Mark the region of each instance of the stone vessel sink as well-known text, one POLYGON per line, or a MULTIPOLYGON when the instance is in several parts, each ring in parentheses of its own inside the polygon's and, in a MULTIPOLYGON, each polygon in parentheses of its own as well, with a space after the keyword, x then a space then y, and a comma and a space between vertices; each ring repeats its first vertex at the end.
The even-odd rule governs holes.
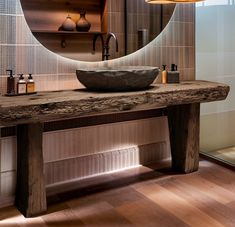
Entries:
POLYGON ((77 77, 80 82, 89 90, 102 91, 122 91, 141 90, 149 87, 149 86, 155 79, 159 73, 159 67, 141 66, 125 66, 127 67, 111 68, 100 68, 96 70, 92 69, 88 70, 76 70, 77 77))

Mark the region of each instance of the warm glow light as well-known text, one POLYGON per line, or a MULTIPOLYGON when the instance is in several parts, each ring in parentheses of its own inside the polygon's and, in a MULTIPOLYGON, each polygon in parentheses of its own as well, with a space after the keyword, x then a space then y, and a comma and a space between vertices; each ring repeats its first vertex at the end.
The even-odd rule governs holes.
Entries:
POLYGON ((190 3, 201 2, 205 0, 172 0, 173 3, 190 3))
POLYGON ((145 2, 152 4, 162 4, 177 3, 190 3, 201 2, 205 0, 145 0, 145 2))
POLYGON ((174 3, 172 1, 168 0, 145 0, 145 2, 152 4, 163 4, 174 3))

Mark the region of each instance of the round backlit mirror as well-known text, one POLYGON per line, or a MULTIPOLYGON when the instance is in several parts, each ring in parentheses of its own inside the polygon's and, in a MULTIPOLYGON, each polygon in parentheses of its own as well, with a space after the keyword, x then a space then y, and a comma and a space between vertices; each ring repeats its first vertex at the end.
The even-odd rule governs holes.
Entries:
POLYGON ((33 34, 41 44, 50 50, 65 57, 76 60, 85 61, 99 61, 112 59, 121 57, 134 52, 146 45, 156 37, 163 29, 169 21, 174 11, 175 4, 167 4, 163 5, 155 4, 149 4, 142 0, 58 0, 21 0, 21 4, 23 9, 26 20, 33 34))

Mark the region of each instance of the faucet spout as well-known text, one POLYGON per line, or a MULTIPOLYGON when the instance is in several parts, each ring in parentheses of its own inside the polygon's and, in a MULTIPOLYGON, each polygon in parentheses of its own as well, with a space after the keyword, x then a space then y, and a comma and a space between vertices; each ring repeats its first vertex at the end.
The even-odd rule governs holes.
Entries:
POLYGON ((116 47, 116 52, 118 52, 118 40, 115 34, 113 33, 108 33, 107 36, 104 47, 104 60, 108 60, 110 55, 109 53, 109 49, 110 49, 109 43, 112 37, 115 41, 116 47))
POLYGON ((109 46, 110 39, 113 38, 114 38, 116 45, 116 52, 118 52, 118 40, 115 34, 113 33, 108 33, 107 40, 106 38, 105 46, 109 46))

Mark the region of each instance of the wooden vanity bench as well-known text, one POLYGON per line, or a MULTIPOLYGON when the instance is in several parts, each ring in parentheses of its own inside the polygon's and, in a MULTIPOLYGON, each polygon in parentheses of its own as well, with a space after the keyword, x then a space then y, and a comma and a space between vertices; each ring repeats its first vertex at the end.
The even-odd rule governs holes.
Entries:
POLYGON ((90 92, 85 89, 64 91, 46 92, 40 92, 33 95, 29 95, 13 97, 0 97, 0 127, 17 125, 17 176, 16 205, 25 217, 32 217, 46 212, 47 208, 45 184, 43 169, 43 158, 42 145, 43 123, 49 121, 61 119, 78 118, 103 114, 116 113, 120 113, 131 111, 153 109, 164 109, 167 115, 168 119, 170 134, 172 161, 172 167, 174 170, 186 173, 190 173, 197 170, 199 165, 199 133, 200 103, 223 100, 227 97, 230 87, 224 84, 205 81, 186 81, 179 84, 157 84, 144 91, 122 92, 112 93, 90 92))

